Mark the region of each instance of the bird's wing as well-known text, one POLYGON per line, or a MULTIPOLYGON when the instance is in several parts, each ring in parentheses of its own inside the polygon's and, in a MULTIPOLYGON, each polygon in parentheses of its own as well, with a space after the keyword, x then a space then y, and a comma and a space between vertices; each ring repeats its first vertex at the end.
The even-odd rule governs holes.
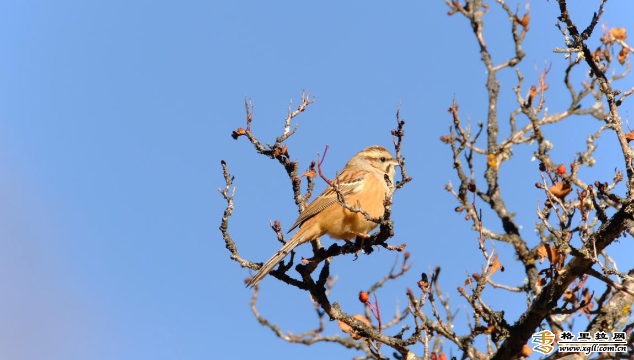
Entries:
MULTIPOLYGON (((288 232, 290 232, 302 223, 338 201, 336 192, 330 185, 323 193, 305 208, 288 232)), ((335 181, 338 181, 340 191, 345 196, 358 192, 361 189, 364 178, 368 175, 366 171, 347 171, 340 174, 335 181)))

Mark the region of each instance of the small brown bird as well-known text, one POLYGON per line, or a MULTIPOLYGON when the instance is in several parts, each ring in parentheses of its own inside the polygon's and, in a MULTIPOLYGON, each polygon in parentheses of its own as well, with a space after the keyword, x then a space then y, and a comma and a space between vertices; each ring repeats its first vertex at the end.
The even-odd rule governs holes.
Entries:
MULTIPOLYGON (((332 238, 348 240, 360 235, 366 235, 379 225, 374 222, 366 220, 363 214, 352 212, 346 209, 338 202, 336 190, 329 186, 321 195, 305 208, 288 232, 299 226, 297 233, 276 253, 272 256, 248 282, 247 287, 254 287, 297 246, 316 239, 326 234, 332 238)), ((375 219, 384 214, 384 202, 388 187, 385 180, 386 174, 393 183, 395 172, 395 167, 400 164, 386 149, 380 146, 371 146, 358 153, 350 159, 335 181, 338 182, 340 191, 345 197, 345 202, 356 208, 358 200, 362 209, 375 219)))

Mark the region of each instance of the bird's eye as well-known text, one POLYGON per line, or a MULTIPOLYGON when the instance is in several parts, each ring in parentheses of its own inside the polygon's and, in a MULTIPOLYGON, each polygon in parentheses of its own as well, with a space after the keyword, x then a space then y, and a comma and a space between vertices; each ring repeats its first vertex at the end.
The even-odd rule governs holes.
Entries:
POLYGON ((386 158, 385 157, 381 157, 380 160, 381 162, 385 162, 386 160, 386 158))

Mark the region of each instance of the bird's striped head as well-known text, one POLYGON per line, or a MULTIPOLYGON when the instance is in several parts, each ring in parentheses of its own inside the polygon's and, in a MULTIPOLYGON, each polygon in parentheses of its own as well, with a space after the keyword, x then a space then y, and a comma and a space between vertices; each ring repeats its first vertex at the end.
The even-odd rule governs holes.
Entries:
POLYGON ((351 166, 358 167, 365 170, 379 172, 382 174, 387 174, 392 182, 393 182, 395 171, 395 167, 400 165, 398 161, 392 155, 388 150, 381 146, 374 145, 366 148, 358 153, 349 161, 347 166, 351 166))

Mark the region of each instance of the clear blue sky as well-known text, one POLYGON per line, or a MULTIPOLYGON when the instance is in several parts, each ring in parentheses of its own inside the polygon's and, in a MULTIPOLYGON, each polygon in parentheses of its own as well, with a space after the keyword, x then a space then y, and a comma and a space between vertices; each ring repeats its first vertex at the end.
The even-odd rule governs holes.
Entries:
MULTIPOLYGON (((405 289, 414 286, 422 271, 442 266, 441 281, 454 306, 462 309, 457 318, 463 328, 467 315, 455 289, 463 283, 467 272, 479 272, 483 262, 468 223, 452 210, 457 204, 442 186, 453 177, 449 149, 437 139, 448 131, 451 99, 456 94, 463 120, 483 121, 485 112, 484 70, 469 25, 461 16, 448 17, 444 1, 367 2, 149 1, 5 1, 0 4, 0 238, 0 358, 18 360, 196 359, 351 358, 355 353, 327 343, 313 346, 289 345, 258 324, 249 311, 250 293, 241 282, 249 273, 231 261, 217 230, 224 204, 216 189, 223 184, 219 159, 225 159, 236 178, 236 210, 229 226, 243 256, 256 262, 265 260, 279 247, 268 221, 277 218, 286 230, 297 216, 285 174, 279 165, 256 154, 244 138, 233 141, 229 133, 244 123, 243 97, 251 98, 255 106, 254 133, 263 141, 271 142, 280 134, 289 99, 298 100, 303 88, 311 90, 317 101, 297 119, 299 131, 288 143, 291 157, 304 169, 327 144, 331 146, 325 170, 333 175, 351 155, 369 145, 390 145, 396 107, 402 100, 402 117, 407 120, 404 150, 413 182, 395 195, 394 216, 397 228, 394 243, 407 243, 415 265, 409 275, 378 292, 384 316, 391 316, 397 303, 406 306, 405 289)), ((551 49, 564 43, 554 25, 558 10, 554 1, 533 0, 530 29, 524 48, 528 55, 520 67, 529 86, 537 81, 537 69, 553 61, 548 98, 551 111, 561 111, 568 100, 559 73, 566 62, 551 49)), ((532 243, 537 200, 543 196, 531 185, 540 179, 536 163, 529 161, 534 147, 523 146, 502 169, 508 203, 532 243)), ((382 250, 353 262, 351 256, 336 259, 332 272, 341 276, 331 296, 352 313, 363 311, 355 295, 388 271, 396 255, 382 250)), ((266 279, 262 283, 259 311, 287 331, 302 332, 318 325, 308 295, 266 279)), ((569 164, 575 151, 584 149, 586 134, 601 126, 595 121, 579 118, 545 132, 555 142, 554 161, 569 164)), ((486 35, 496 63, 510 55, 508 24, 492 1, 494 12, 486 17, 486 35)), ((598 167, 584 173, 609 182, 616 166, 622 168, 612 134, 599 141, 598 167)), ((631 1, 609 1, 603 23, 634 31, 631 1)), ((513 321, 525 299, 488 289, 484 297, 498 309, 504 306, 513 321)), ((512 69, 502 74, 501 120, 505 121, 514 104, 515 75, 512 69)), ((514 286, 521 282, 508 248, 499 245, 507 271, 496 279, 514 286)), ((571 2, 574 20, 586 26, 598 1, 571 2)), ((631 237, 617 245, 621 254, 633 253, 631 237)), ((493 217, 485 214, 485 224, 498 229, 493 217)), ((476 168, 483 171, 486 159, 480 158, 476 168)), ((327 334, 339 331, 329 322, 327 334)), ((622 87, 628 89, 633 85, 630 77, 622 87)), ((623 114, 632 106, 628 98, 623 114)))

